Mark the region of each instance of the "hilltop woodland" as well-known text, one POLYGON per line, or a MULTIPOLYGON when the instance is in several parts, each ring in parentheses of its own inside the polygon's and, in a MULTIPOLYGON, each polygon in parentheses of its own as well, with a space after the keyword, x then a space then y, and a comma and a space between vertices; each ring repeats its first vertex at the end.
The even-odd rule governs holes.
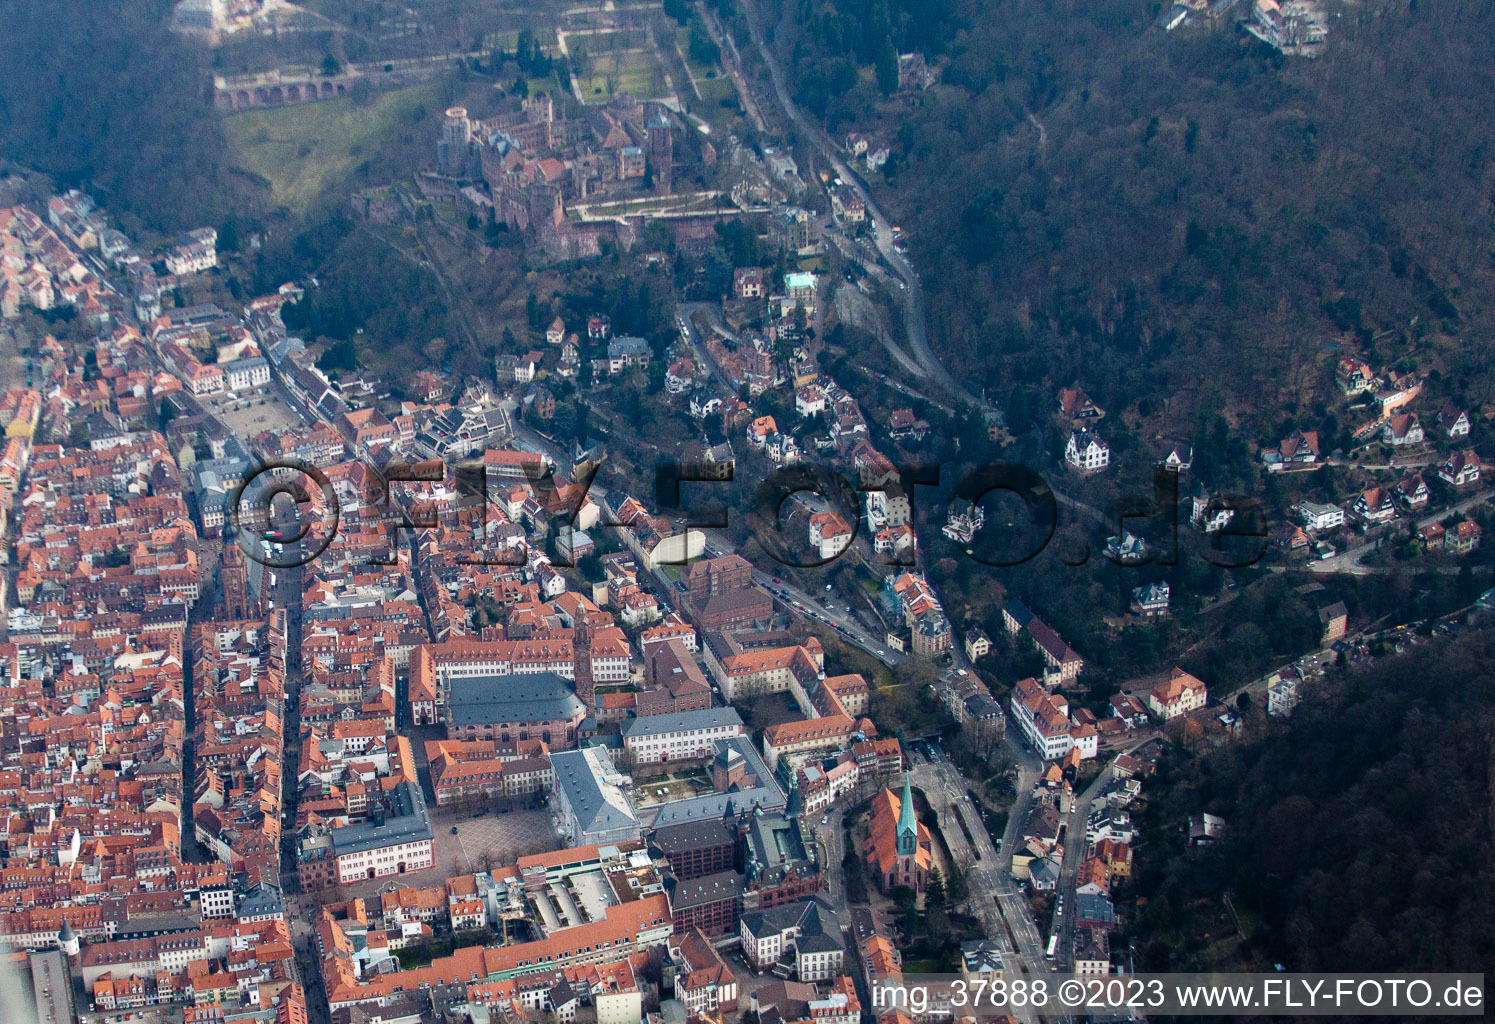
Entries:
POLYGON ((1486 631, 1332 676, 1327 690, 1306 700, 1282 726, 1192 760, 1173 750, 1149 790, 1160 795, 1142 816, 1147 853, 1138 860, 1138 916, 1121 943, 1135 941, 1139 970, 1270 970, 1275 962, 1293 971, 1475 971, 1487 969, 1495 952, 1495 845, 1491 832, 1491 748, 1495 642, 1486 631), (1228 824, 1228 840, 1208 848, 1190 848, 1185 841, 1187 816, 1204 811, 1223 816, 1228 824))
POLYGON ((5 40, 6 59, 0 62, 0 156, 51 175, 60 188, 84 187, 107 203, 127 233, 172 232, 204 225, 221 226, 248 192, 247 183, 235 177, 221 121, 210 103, 211 80, 200 67, 199 48, 163 28, 173 4, 168 0, 107 4, 91 0, 56 0, 47 4, 0 4, 0 38, 5 40))
POLYGON ((800 102, 824 118, 833 137, 857 128, 891 144, 892 156, 874 188, 904 228, 924 285, 932 339, 959 374, 999 398, 1018 434, 1049 411, 1054 389, 1080 380, 1096 401, 1146 435, 1201 436, 1223 427, 1271 437, 1286 421, 1340 436, 1326 408, 1328 346, 1435 374, 1475 409, 1495 399, 1495 374, 1480 343, 1495 327, 1491 231, 1494 185, 1495 9, 1476 0, 1330 2, 1332 36, 1322 59, 1288 59, 1228 24, 1165 34, 1152 26, 1160 5, 1152 0, 948 0, 940 4, 783 0, 773 42, 790 62, 800 102), (939 83, 926 91, 891 95, 879 37, 943 65, 939 83))
MULTIPOLYGON (((1131 446, 1167 435, 1193 441, 1200 480, 1252 494, 1260 473, 1248 447, 1295 426, 1321 430, 1328 452, 1345 438, 1329 368, 1336 353, 1426 374, 1432 389, 1480 411, 1495 398, 1491 363, 1494 164, 1495 8, 1468 0, 1329 2, 1331 38, 1320 60, 1288 59, 1227 24, 1164 33, 1153 27, 1162 5, 1148 0, 957 0, 935 5, 782 0, 772 42, 789 64, 798 99, 836 136, 857 129, 891 145, 891 160, 870 184, 904 231, 925 290, 931 338, 957 372, 1001 401, 1020 445, 1050 418, 1055 390, 1078 380, 1109 414, 1103 430, 1131 446), (897 93, 875 30, 940 67, 940 82, 926 91, 897 93)), ((1253 727, 1247 739, 1202 754, 1173 749, 1149 789, 1136 919, 1118 944, 1135 943, 1139 969, 1478 970, 1491 960, 1490 708, 1492 639, 1482 633, 1361 668, 1338 668, 1286 723, 1253 727), (1210 849, 1187 847, 1185 821, 1203 810, 1226 817, 1230 839, 1210 849)), ((1398 601, 1444 611, 1467 603, 1480 589, 1467 569, 1456 578, 1379 577, 1374 585, 1336 579, 1319 599, 1306 599, 1286 577, 1241 589, 1217 638, 1179 657, 1211 680, 1251 678, 1288 651, 1314 645, 1313 601, 1336 596, 1367 620, 1396 611, 1398 601)), ((1042 592, 1048 617, 1081 651, 1107 649, 1118 679, 1156 664, 1166 637, 1134 629, 1109 647, 1096 609, 1116 606, 1139 574, 1113 568, 1067 569, 1047 555, 1000 577, 1017 597, 1042 592)), ((989 575, 935 540, 933 569, 949 607, 983 607, 989 632, 997 622, 989 575)), ((1191 629, 1213 616, 1193 595, 1218 593, 1222 573, 1189 554, 1166 573, 1191 629)), ((999 661, 1017 675, 1036 667, 999 638, 999 661)), ((1071 529, 1051 549, 1075 551, 1087 537, 1071 529)))

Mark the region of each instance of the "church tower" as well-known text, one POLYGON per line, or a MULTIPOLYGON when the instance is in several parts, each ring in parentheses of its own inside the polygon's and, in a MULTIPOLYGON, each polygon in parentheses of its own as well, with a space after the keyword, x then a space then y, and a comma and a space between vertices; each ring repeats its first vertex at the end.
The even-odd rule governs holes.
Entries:
POLYGON ((574 675, 575 687, 578 698, 595 714, 595 689, 591 661, 592 627, 589 615, 585 607, 578 607, 574 623, 572 640, 573 646, 574 675))
POLYGON ((904 785, 896 831, 896 853, 898 857, 914 857, 918 851, 918 828, 915 816, 910 777, 905 773, 904 785))
POLYGON ((251 604, 248 591, 248 568, 245 555, 236 542, 224 545, 220 563, 220 576, 223 592, 223 617, 227 619, 243 619, 251 616, 251 604))

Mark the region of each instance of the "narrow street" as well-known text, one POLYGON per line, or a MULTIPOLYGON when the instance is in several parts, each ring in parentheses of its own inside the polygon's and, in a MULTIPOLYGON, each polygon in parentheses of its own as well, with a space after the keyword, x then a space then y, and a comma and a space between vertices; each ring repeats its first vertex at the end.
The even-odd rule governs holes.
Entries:
POLYGON ((1109 763, 1084 791, 1075 796, 1066 820, 1064 835, 1064 852, 1057 891, 1062 902, 1057 910, 1052 930, 1058 934, 1056 965, 1063 969, 1073 969, 1072 956, 1074 933, 1077 874, 1088 844, 1085 835, 1092 804, 1114 777, 1112 767, 1109 763))

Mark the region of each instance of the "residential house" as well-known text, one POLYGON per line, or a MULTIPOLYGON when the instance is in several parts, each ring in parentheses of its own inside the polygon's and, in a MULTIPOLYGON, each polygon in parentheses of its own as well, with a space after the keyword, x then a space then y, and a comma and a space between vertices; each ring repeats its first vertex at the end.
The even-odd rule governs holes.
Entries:
POLYGON ((1300 699, 1299 688, 1302 678, 1295 668, 1288 667, 1275 674, 1275 678, 1269 680, 1267 695, 1267 713, 1275 718, 1288 715, 1296 706, 1300 699))
POLYGON ((1437 422, 1445 437, 1451 440, 1468 436, 1471 430, 1471 420, 1467 410, 1460 408, 1449 401, 1443 405, 1437 416, 1437 422))
POLYGON ((1446 545, 1447 529, 1437 522, 1420 528, 1417 535, 1425 552, 1435 552, 1444 550, 1446 545))
POLYGON ((886 527, 877 531, 873 537, 874 553, 890 556, 895 564, 911 564, 906 560, 913 552, 916 545, 916 537, 912 527, 905 523, 895 527, 886 527))
POLYGON ((809 543, 816 548, 822 561, 833 559, 849 546, 854 536, 854 532, 841 516, 834 512, 822 512, 811 515, 809 523, 809 543))
POLYGON ((1421 473, 1414 472, 1406 475, 1398 483, 1394 492, 1397 500, 1408 510, 1418 510, 1427 505, 1430 499, 1430 493, 1426 483, 1421 473))
POLYGON ((756 267, 744 267, 734 269, 733 284, 733 293, 739 299, 760 299, 765 297, 762 268, 756 267))
POLYGON ((757 448, 762 448, 767 444, 770 437, 778 433, 776 422, 772 415, 763 415, 752 420, 746 430, 746 435, 750 444, 757 448))
POLYGON ((1083 390, 1077 387, 1066 389, 1061 389, 1058 394, 1059 409, 1061 414, 1077 424, 1104 418, 1106 412, 1095 403, 1083 390))
POLYGON ((916 417, 910 408, 901 408, 893 411, 889 416, 887 427, 889 435, 893 440, 922 440, 929 430, 929 423, 916 417))
POLYGON ((1274 524, 1269 530, 1269 537, 1274 544, 1292 554, 1304 552, 1310 545, 1310 539, 1303 527, 1293 523, 1274 524))
POLYGON ((1305 431, 1300 429, 1295 431, 1281 441, 1277 448, 1263 452, 1263 460, 1271 471, 1300 468, 1317 464, 1320 457, 1320 445, 1317 431, 1305 431))
POLYGON ((792 272, 785 275, 785 286, 787 298, 797 303, 803 303, 807 310, 811 309, 815 300, 817 282, 815 274, 807 272, 792 272))
POLYGON ((1321 645, 1328 645, 1341 638, 1347 633, 1347 607, 1342 601, 1331 604, 1319 609, 1318 616, 1322 627, 1320 641, 1321 645))
POLYGON ((688 407, 691 417, 698 419, 704 419, 720 412, 722 405, 722 399, 703 389, 698 389, 690 394, 688 407))
POLYGON ((637 367, 648 368, 652 355, 652 351, 647 341, 639 336, 616 336, 607 344, 607 367, 609 374, 618 374, 629 368, 637 367))
POLYGON ((1298 514, 1306 529, 1316 532, 1339 528, 1345 524, 1345 512, 1340 506, 1304 501, 1294 507, 1294 511, 1298 514))
POLYGON ((1125 691, 1112 696, 1109 701, 1110 710, 1112 717, 1119 719, 1129 728, 1136 728, 1144 726, 1148 723, 1148 713, 1145 704, 1133 694, 1125 691))
POLYGON ((1351 397, 1376 390, 1380 384, 1380 379, 1368 365, 1362 361, 1347 357, 1340 360, 1336 368, 1336 379, 1344 394, 1351 397))
POLYGON ((1175 472, 1182 472, 1191 469, 1193 458, 1193 447, 1187 443, 1175 441, 1167 441, 1158 447, 1158 458, 1155 464, 1165 469, 1175 472))
POLYGON ((696 367, 693 361, 687 358, 680 358, 671 363, 666 373, 665 384, 666 391, 671 394, 682 394, 689 390, 694 383, 696 367))
POLYGON ((1478 456, 1471 448, 1452 454, 1438 470, 1438 478, 1452 488, 1465 488, 1478 483, 1480 479, 1480 461, 1478 456))
POLYGON ((1380 487, 1372 487, 1362 493, 1355 503, 1352 510, 1354 515, 1367 525, 1379 525, 1390 521, 1395 515, 1395 505, 1389 491, 1380 487))
POLYGON ((1149 691, 1147 702, 1149 710, 1162 721, 1168 721, 1204 707, 1207 700, 1207 688, 1203 681, 1176 666, 1171 672, 1168 680, 1154 687, 1149 691))
POLYGON ((947 521, 942 530, 943 534, 954 542, 964 545, 970 544, 975 534, 984 526, 984 513, 979 504, 975 504, 966 499, 957 497, 952 499, 948 507, 947 521))
POLYGON ((1074 936, 1074 945, 1072 959, 1074 973, 1078 976, 1103 976, 1109 974, 1110 966, 1109 933, 1103 928, 1086 927, 1076 929, 1074 936))
POLYGON ((827 396, 824 389, 813 384, 799 389, 796 393, 795 405, 797 414, 803 417, 822 414, 827 410, 827 396))
POLYGON ((1165 580, 1135 588, 1132 592, 1130 607, 1133 613, 1149 619, 1167 615, 1170 607, 1170 586, 1165 580))
POLYGON ((1218 496, 1210 498, 1201 493, 1192 498, 1191 524, 1197 529, 1207 534, 1215 533, 1224 528, 1234 517, 1236 510, 1225 497, 1218 496))
POLYGON ((1467 554, 1478 548, 1481 538, 1481 528, 1478 523, 1470 520, 1460 521, 1448 535, 1445 542, 1445 549, 1456 554, 1467 554))
POLYGON ((1382 443, 1396 448, 1424 443, 1425 435, 1418 416, 1414 413, 1404 413, 1390 416, 1382 430, 1382 443))
POLYGON ((1066 463, 1071 467, 1085 474, 1098 472, 1109 465, 1110 451, 1108 445, 1095 434, 1082 428, 1072 433, 1067 443, 1064 456, 1066 463))

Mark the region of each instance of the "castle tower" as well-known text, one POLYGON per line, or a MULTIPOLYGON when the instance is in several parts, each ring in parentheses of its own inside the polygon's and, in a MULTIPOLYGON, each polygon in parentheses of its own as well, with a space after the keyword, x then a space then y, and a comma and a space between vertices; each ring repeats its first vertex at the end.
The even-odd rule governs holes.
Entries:
POLYGON ((918 851, 918 834, 909 774, 905 773, 904 786, 896 832, 896 852, 899 857, 914 857, 918 851))
POLYGON ((547 93, 538 93, 523 99, 522 106, 526 119, 530 123, 549 123, 554 121, 554 115, 553 98, 547 93))
POLYGON ((465 147, 471 141, 471 124, 466 108, 455 106, 446 110, 442 133, 442 141, 453 146, 465 147))
POLYGON ((467 167, 472 135, 471 122, 464 107, 453 107, 447 109, 437 149, 437 168, 439 173, 449 176, 464 176, 467 167))

